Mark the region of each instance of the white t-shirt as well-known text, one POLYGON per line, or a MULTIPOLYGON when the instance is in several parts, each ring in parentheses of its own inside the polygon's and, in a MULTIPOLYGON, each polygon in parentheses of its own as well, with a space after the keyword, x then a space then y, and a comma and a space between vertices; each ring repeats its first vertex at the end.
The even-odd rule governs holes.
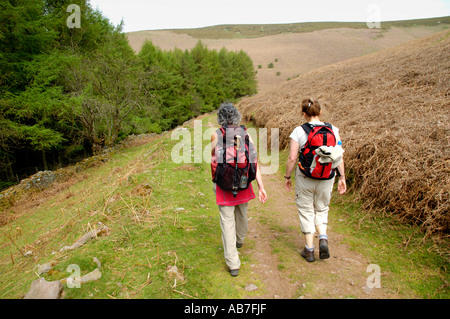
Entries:
MULTIPOLYGON (((297 142, 300 146, 300 150, 306 143, 308 138, 308 136, 305 131, 301 126, 297 126, 299 127, 296 127, 292 133, 291 132, 290 138, 297 142)), ((332 128, 334 135, 335 133, 336 141, 337 142, 341 141, 338 128, 332 125, 332 128)), ((309 122, 310 124, 315 125, 324 125, 324 122, 314 121, 313 122, 309 122)))

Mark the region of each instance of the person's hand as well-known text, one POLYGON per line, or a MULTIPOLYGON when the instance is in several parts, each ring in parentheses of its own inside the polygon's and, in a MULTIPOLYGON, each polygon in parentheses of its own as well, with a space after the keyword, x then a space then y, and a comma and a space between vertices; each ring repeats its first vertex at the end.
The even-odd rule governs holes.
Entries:
POLYGON ((344 176, 342 176, 339 178, 338 185, 338 190, 340 194, 341 195, 345 194, 347 190, 346 181, 344 176))
POLYGON ((292 183, 291 179, 286 179, 285 177, 285 188, 287 191, 291 191, 292 183))
POLYGON ((267 195, 264 188, 260 188, 259 191, 258 195, 259 197, 259 201, 263 204, 265 203, 267 199, 267 195))

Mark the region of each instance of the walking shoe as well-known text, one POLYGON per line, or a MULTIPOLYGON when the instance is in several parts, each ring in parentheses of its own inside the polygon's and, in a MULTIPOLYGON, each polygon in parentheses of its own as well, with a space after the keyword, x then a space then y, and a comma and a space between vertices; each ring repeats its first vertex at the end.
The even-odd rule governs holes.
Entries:
POLYGON ((236 246, 237 248, 241 248, 243 245, 243 243, 240 243, 236 242, 236 246))
POLYGON ((231 276, 236 277, 237 277, 239 273, 239 269, 231 269, 230 272, 231 276))
POLYGON ((327 259, 330 257, 328 245, 328 240, 326 239, 320 239, 319 242, 319 255, 320 259, 327 259))
POLYGON ((305 260, 309 262, 313 262, 315 261, 314 252, 315 251, 309 251, 305 248, 300 252, 302 253, 300 253, 303 258, 305 258, 305 260))

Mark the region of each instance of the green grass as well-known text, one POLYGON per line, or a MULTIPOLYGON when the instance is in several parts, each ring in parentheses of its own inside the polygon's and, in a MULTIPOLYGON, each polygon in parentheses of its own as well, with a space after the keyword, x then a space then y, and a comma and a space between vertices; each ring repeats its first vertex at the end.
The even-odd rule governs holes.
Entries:
MULTIPOLYGON (((82 276, 97 268, 92 258, 97 257, 102 264, 102 279, 84 284, 79 289, 64 287, 65 298, 237 298, 258 297, 266 290, 258 275, 251 271, 251 265, 257 262, 245 253, 241 255, 242 268, 239 277, 231 278, 224 262, 218 211, 214 199, 208 163, 175 164, 170 157, 172 148, 179 140, 172 141, 168 132, 148 144, 122 150, 112 156, 108 162, 79 173, 82 177, 80 181, 57 193, 39 206, 30 210, 14 221, 0 228, 0 298, 22 298, 29 289, 31 282, 37 279, 36 265, 50 262, 56 263, 52 271, 41 276, 49 280, 59 280, 69 277, 68 266, 74 264, 80 267, 82 276), (63 246, 70 245, 99 222, 109 226, 109 234, 90 241, 77 250, 58 252, 63 246), (174 264, 183 278, 176 281, 166 270, 174 264), (259 287, 257 291, 247 292, 245 286, 252 283, 259 287), (22 253, 33 250, 32 256, 24 257, 22 253)), ((362 211, 358 201, 352 193, 344 196, 333 196, 330 219, 333 230, 346 235, 346 241, 352 249, 369 257, 371 263, 381 265, 383 285, 411 296, 422 298, 449 298, 448 259, 436 253, 436 245, 428 240, 422 241, 423 235, 417 227, 402 224, 390 217, 362 211)), ((258 221, 280 235, 270 241, 272 253, 278 257, 278 269, 288 275, 295 262, 285 257, 297 249, 284 234, 290 232, 299 225, 281 226, 272 223, 273 212, 263 211, 258 221)), ((284 175, 287 152, 280 152, 279 177, 284 175)), ((214 115, 203 118, 203 129, 207 128, 207 121, 215 122, 214 115)), ((311 287, 299 287, 298 296, 305 294, 311 287)), ((253 247, 253 239, 249 238, 245 245, 253 247)), ((306 280, 309 274, 304 274, 302 280, 306 280)))
POLYGON ((385 216, 376 212, 366 212, 360 209, 360 203, 353 193, 343 197, 335 196, 332 202, 332 211, 330 223, 334 225, 334 230, 348 235, 345 240, 353 249, 369 257, 370 263, 380 265, 383 284, 392 290, 404 293, 412 292, 412 296, 416 295, 420 298, 429 298, 446 299, 450 298, 449 284, 450 278, 448 274, 449 261, 442 252, 442 248, 430 240, 424 240, 424 233, 417 227, 400 222, 393 216, 385 216))
POLYGON ((92 258, 97 257, 102 264, 102 278, 94 282, 83 284, 80 289, 64 287, 65 298, 240 298, 261 293, 263 287, 258 278, 248 270, 251 260, 246 256, 242 256, 242 275, 236 278, 230 276, 224 262, 218 211, 214 199, 208 163, 175 164, 170 158, 170 150, 179 140, 172 141, 168 133, 161 138, 149 144, 124 150, 116 154, 103 166, 87 170, 85 180, 68 188, 35 210, 0 229, 2 241, 0 248, 0 298, 21 298, 28 290, 32 281, 38 278, 34 266, 52 261, 56 263, 54 270, 42 276, 48 280, 60 280, 68 277, 67 267, 72 264, 79 265, 82 276, 97 268, 92 258), (58 252, 62 246, 69 245, 100 221, 110 228, 110 234, 90 241, 77 250, 58 252), (176 281, 166 270, 175 264, 183 278, 176 281), (255 283, 261 290, 253 292, 245 292, 245 285, 255 283), (16 246, 23 252, 33 249, 33 257, 23 257, 16 246))
MULTIPOLYGON (((335 28, 343 28, 364 29, 368 28, 366 22, 307 22, 303 23, 277 24, 264 24, 252 25, 248 24, 234 25, 221 25, 192 29, 175 29, 167 30, 181 34, 187 34, 193 37, 201 39, 222 39, 245 38, 250 38, 289 33, 303 33, 335 28)), ((440 25, 444 27, 450 23, 450 17, 440 17, 438 18, 422 19, 395 21, 385 21, 381 23, 381 30, 387 30, 393 27, 407 27, 430 26, 435 26, 440 25)))

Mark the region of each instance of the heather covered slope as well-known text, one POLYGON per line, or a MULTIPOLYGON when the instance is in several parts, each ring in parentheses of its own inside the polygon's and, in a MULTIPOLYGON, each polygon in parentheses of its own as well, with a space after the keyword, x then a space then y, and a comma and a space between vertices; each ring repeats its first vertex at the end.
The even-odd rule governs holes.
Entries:
POLYGON ((366 208, 377 207, 406 220, 421 224, 427 235, 439 234, 441 238, 448 238, 449 231, 450 153, 449 149, 450 73, 450 31, 446 30, 401 46, 358 58, 323 67, 280 85, 267 93, 244 99, 239 106, 246 119, 252 119, 259 127, 280 128, 280 147, 288 147, 290 132, 303 121, 298 105, 303 97, 311 97, 320 101, 324 107, 324 120, 332 122, 341 129, 341 134, 346 152, 347 173, 352 186, 361 194, 366 208))

